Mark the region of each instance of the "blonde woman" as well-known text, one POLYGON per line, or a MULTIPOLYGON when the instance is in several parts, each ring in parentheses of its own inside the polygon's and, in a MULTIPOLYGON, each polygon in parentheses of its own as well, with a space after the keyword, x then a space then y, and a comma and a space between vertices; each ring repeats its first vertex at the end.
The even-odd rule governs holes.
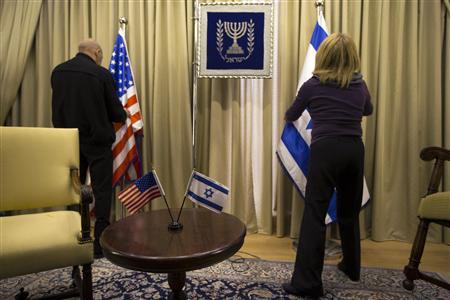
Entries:
POLYGON ((308 177, 305 199, 305 205, 294 271, 290 282, 281 285, 286 292, 293 295, 318 297, 323 295, 323 287, 321 277, 323 267, 326 229, 325 218, 330 198, 336 188, 337 195, 337 216, 342 243, 343 258, 337 267, 353 281, 358 281, 360 274, 360 253, 359 214, 363 190, 364 148, 361 138, 362 133, 361 122, 363 116, 371 115, 373 109, 368 89, 359 72, 360 63, 355 44, 347 34, 335 33, 324 40, 317 52, 315 69, 311 78, 302 85, 291 107, 286 111, 285 118, 288 123, 298 119, 306 108, 310 114, 313 124, 308 177))

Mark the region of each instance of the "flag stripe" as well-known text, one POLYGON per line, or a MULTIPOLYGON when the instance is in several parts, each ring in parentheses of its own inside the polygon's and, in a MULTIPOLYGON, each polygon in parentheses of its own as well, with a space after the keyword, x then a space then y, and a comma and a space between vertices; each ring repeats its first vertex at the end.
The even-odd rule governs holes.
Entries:
POLYGON ((118 123, 114 123, 115 131, 116 131, 115 134, 116 138, 115 141, 112 146, 114 148, 117 144, 121 142, 121 140, 125 135, 127 132, 129 125, 130 120, 127 120, 127 126, 123 126, 123 124, 118 123))
POLYGON ((128 139, 133 136, 133 131, 132 129, 131 124, 129 125, 125 131, 125 133, 122 137, 113 147, 112 152, 113 150, 113 155, 116 156, 120 154, 124 149, 124 148, 129 147, 134 145, 135 141, 128 142, 128 139))
POLYGON ((295 127, 301 136, 304 141, 305 141, 307 145, 311 145, 311 137, 312 121, 308 111, 306 110, 305 110, 299 119, 292 123, 295 127))
POLYGON ((188 191, 187 196, 193 200, 194 200, 211 208, 218 211, 222 211, 223 208, 215 203, 208 200, 197 195, 190 191, 188 191))
POLYGON ((127 95, 128 97, 128 99, 125 105, 124 106, 129 109, 130 108, 137 103, 137 98, 135 94, 131 96, 127 95))
POLYGON ((279 148, 276 154, 278 159, 283 169, 288 176, 294 184, 294 186, 299 192, 304 199, 305 197, 306 184, 302 185, 303 182, 302 182, 298 180, 300 169, 290 170, 286 169, 286 166, 290 165, 287 162, 288 160, 289 159, 282 155, 286 153, 282 151, 281 152, 279 148))
POLYGON ((137 158, 137 150, 134 144, 131 150, 127 152, 123 151, 122 151, 115 161, 116 165, 116 170, 113 171, 115 172, 119 172, 124 173, 133 159, 137 158))
POLYGON ((129 203, 129 207, 133 207, 139 202, 146 199, 152 199, 151 197, 155 195, 159 195, 157 187, 153 187, 138 195, 140 196, 136 197, 132 203, 129 203))
POLYGON ((118 198, 119 198, 121 202, 126 203, 128 202, 140 192, 134 184, 129 187, 132 187, 124 192, 123 191, 119 194, 118 198))
MULTIPOLYGON (((141 119, 141 115, 140 112, 136 112, 135 114, 132 114, 130 118, 132 122, 132 124, 139 123, 137 122, 142 123, 141 119)), ((133 127, 133 131, 135 129, 134 125, 133 127)))
POLYGON ((292 123, 287 123, 283 131, 282 140, 285 146, 295 161, 299 166, 305 176, 307 176, 308 172, 309 164, 309 159, 300 159, 303 157, 309 157, 310 153, 309 147, 299 133, 296 128, 292 123))
POLYGON ((118 196, 119 199, 123 199, 128 196, 128 195, 133 193, 133 192, 138 189, 137 188, 135 185, 131 185, 129 186, 123 190, 122 190, 118 196))
POLYGON ((131 212, 129 213, 133 213, 139 210, 155 198, 159 196, 160 195, 156 195, 154 196, 149 194, 146 198, 140 198, 130 206, 126 208, 131 212))
POLYGON ((317 25, 314 30, 310 43, 314 48, 317 51, 319 47, 322 42, 328 35, 327 33, 321 26, 317 25))
POLYGON ((122 176, 123 176, 133 159, 138 159, 137 156, 137 151, 135 147, 131 150, 131 151, 126 154, 126 159, 124 159, 122 163, 118 166, 116 166, 116 168, 113 173, 113 186, 115 186, 119 181, 122 176))
POLYGON ((219 191, 225 194, 228 194, 229 191, 223 187, 219 185, 214 182, 207 179, 202 176, 198 175, 198 173, 194 174, 193 178, 205 184, 210 186, 219 191))
POLYGON ((152 188, 144 193, 139 197, 134 200, 131 204, 127 206, 127 209, 133 210, 139 207, 141 207, 153 199, 156 198, 160 196, 160 194, 157 188, 152 188))
POLYGON ((130 189, 126 190, 126 191, 121 193, 118 197, 122 203, 127 203, 134 198, 134 196, 138 194, 139 192, 138 188, 134 185, 132 185, 130 189))

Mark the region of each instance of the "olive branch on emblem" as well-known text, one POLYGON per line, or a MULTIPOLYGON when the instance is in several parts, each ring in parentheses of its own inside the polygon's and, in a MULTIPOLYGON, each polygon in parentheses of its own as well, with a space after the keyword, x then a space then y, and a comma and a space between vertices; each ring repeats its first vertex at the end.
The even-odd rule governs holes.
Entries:
POLYGON ((223 22, 219 19, 217 23, 216 24, 216 44, 217 48, 216 48, 219 52, 222 59, 225 59, 222 54, 223 46, 224 30, 223 26, 224 26, 223 22))
POLYGON ((254 28, 255 24, 251 18, 249 24, 248 22, 247 37, 247 49, 249 53, 248 54, 246 58, 250 57, 254 49, 254 28))

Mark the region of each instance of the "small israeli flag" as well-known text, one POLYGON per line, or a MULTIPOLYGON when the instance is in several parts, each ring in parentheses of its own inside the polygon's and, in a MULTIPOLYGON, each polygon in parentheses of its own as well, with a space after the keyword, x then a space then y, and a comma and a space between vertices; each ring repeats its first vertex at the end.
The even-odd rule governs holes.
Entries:
POLYGON ((219 213, 222 211, 224 204, 228 198, 229 192, 229 188, 200 173, 196 171, 193 171, 186 192, 185 197, 198 204, 215 212, 219 213))

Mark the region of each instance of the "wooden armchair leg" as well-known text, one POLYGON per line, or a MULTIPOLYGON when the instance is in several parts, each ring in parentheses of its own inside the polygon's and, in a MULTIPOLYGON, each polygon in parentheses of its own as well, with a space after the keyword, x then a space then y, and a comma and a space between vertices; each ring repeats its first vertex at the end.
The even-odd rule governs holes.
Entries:
MULTIPOLYGON (((72 275, 73 282, 68 290, 57 294, 48 295, 38 298, 40 300, 57 300, 76 297, 78 296, 82 299, 91 300, 93 299, 92 284, 92 269, 91 264, 85 264, 82 269, 83 277, 81 278, 79 266, 73 266, 72 272, 71 277, 72 275)), ((20 287, 20 292, 15 296, 15 300, 28 300, 29 293, 23 290, 25 289, 20 287)))
POLYGON ((74 288, 79 288, 81 285, 82 280, 81 279, 80 271, 79 266, 73 266, 72 271, 71 277, 73 281, 72 285, 69 287, 74 288))
POLYGON ((406 278, 403 282, 403 287, 408 290, 414 290, 414 280, 419 279, 421 276, 419 269, 418 269, 423 252, 429 225, 428 221, 421 219, 418 228, 412 248, 410 257, 408 265, 404 267, 404 273, 406 278))
POLYGON ((91 264, 85 264, 82 269, 83 275, 82 284, 81 299, 86 300, 91 300, 93 299, 92 280, 92 268, 91 264))

